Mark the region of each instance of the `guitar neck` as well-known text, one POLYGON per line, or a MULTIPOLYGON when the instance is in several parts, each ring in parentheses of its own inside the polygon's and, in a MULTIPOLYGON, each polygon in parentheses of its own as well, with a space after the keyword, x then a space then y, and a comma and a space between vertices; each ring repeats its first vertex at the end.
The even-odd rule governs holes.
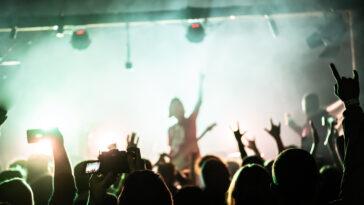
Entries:
POLYGON ((206 134, 208 131, 206 129, 197 139, 197 141, 201 140, 206 134))

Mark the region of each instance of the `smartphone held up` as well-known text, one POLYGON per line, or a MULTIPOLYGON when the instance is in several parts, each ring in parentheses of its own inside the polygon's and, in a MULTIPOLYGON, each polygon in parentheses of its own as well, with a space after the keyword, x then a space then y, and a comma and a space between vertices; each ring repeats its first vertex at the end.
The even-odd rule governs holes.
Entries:
POLYGON ((59 138, 60 136, 58 128, 53 128, 51 129, 31 129, 27 130, 27 141, 29 144, 36 143, 42 140, 46 139, 59 138))

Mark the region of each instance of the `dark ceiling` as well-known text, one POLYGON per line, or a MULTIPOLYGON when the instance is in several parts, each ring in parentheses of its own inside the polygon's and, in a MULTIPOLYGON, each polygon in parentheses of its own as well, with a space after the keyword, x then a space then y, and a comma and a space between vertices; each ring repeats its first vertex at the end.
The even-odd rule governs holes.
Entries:
POLYGON ((173 0, 70 0, 2 0, 0 4, 0 28, 8 28, 13 26, 22 27, 50 26, 62 23, 66 25, 79 25, 95 23, 125 22, 128 21, 151 21, 171 19, 178 19, 201 18, 212 16, 246 15, 263 14, 270 14, 296 12, 306 12, 335 10, 358 9, 363 8, 364 4, 362 0, 173 0))

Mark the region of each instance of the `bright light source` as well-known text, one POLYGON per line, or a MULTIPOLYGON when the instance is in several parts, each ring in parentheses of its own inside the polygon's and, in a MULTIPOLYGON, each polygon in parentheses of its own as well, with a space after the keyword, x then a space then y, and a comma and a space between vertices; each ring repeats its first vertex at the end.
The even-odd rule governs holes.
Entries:
POLYGON ((100 136, 98 140, 97 138, 97 150, 103 152, 101 151, 106 151, 110 150, 107 148, 112 144, 118 144, 117 142, 121 140, 121 138, 120 134, 112 133, 105 133, 105 135, 104 136, 100 136))
POLYGON ((229 17, 231 20, 235 20, 236 18, 236 16, 232 15, 229 17))
POLYGON ((42 140, 38 142, 33 144, 29 144, 30 150, 31 150, 32 154, 41 154, 43 155, 52 156, 52 144, 50 140, 46 139, 42 139, 42 140))
POLYGON ((115 144, 118 149, 125 150, 126 148, 126 135, 122 134, 124 133, 118 126, 111 123, 112 124, 99 125, 101 126, 96 127, 89 133, 87 142, 88 144, 88 156, 91 157, 97 157, 101 151, 108 151, 110 145, 115 144))
POLYGON ((10 60, 8 61, 4 61, 0 63, 1 66, 16 66, 21 64, 21 62, 19 61, 14 60, 10 60))
POLYGON ((91 137, 94 142, 93 149, 97 149, 95 150, 99 152, 102 151, 108 151, 110 145, 115 144, 117 148, 122 149, 126 148, 125 147, 125 144, 121 144, 123 143, 123 136, 120 131, 115 130, 111 129, 107 129, 106 127, 104 128, 102 128, 93 134, 91 137))
POLYGON ((71 107, 66 103, 61 100, 63 99, 58 99, 58 101, 54 99, 49 99, 42 102, 40 100, 38 106, 33 108, 32 113, 29 117, 28 122, 26 126, 30 129, 40 129, 49 130, 56 127, 60 129, 65 138, 70 130, 78 126, 77 111, 74 111, 72 107, 71 107))
POLYGON ((64 33, 57 33, 56 36, 58 38, 63 38, 64 37, 64 33))
POLYGON ((321 25, 318 29, 307 38, 306 37, 306 42, 309 48, 313 49, 321 47, 324 47, 323 51, 319 55, 319 57, 324 58, 332 58, 336 57, 340 50, 341 46, 345 39, 345 35, 348 31, 348 27, 346 22, 343 16, 343 14, 334 12, 329 12, 325 14, 325 23, 321 25))
POLYGON ((227 157, 228 158, 240 158, 241 156, 240 152, 231 152, 233 153, 229 153, 227 157))

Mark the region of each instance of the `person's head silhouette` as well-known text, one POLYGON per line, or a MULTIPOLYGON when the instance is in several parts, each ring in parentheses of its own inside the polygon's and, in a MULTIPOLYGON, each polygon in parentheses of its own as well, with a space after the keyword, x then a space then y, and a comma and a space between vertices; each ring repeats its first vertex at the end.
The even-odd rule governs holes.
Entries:
POLYGON ((284 204, 293 202, 297 204, 310 204, 315 203, 318 191, 319 173, 316 163, 313 157, 308 152, 301 149, 287 149, 280 154, 275 161, 273 165, 273 182, 272 186, 278 195, 280 202, 284 204))

